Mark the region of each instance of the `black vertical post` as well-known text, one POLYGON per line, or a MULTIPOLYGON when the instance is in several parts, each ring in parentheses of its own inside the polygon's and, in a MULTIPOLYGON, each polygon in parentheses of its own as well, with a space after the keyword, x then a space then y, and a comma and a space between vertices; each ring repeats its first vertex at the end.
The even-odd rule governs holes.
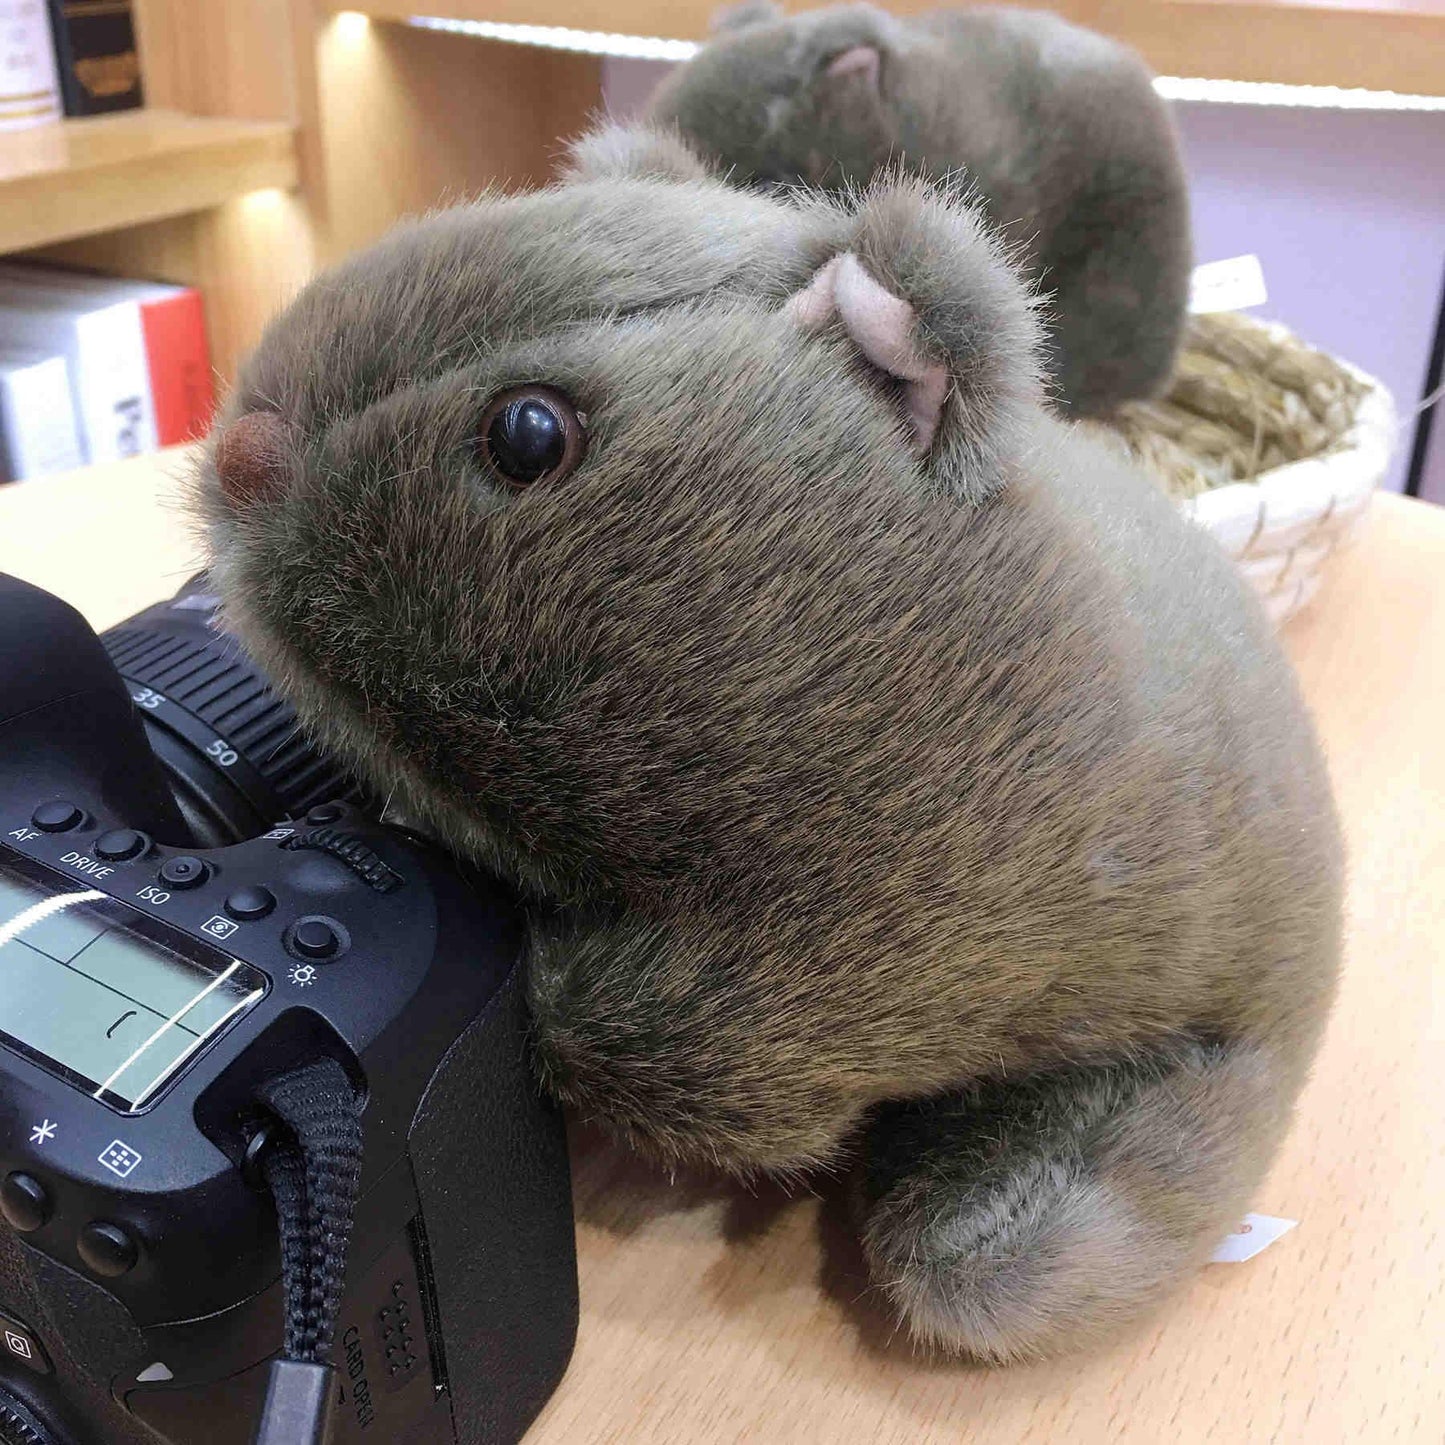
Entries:
MULTIPOLYGON (((1434 422, 1442 401, 1438 399, 1417 417, 1405 487, 1405 495, 1418 496, 1424 472, 1434 422)), ((1442 276, 1441 292, 1437 310, 1435 329, 1421 398, 1431 397, 1440 390, 1445 372, 1445 276, 1442 276)))

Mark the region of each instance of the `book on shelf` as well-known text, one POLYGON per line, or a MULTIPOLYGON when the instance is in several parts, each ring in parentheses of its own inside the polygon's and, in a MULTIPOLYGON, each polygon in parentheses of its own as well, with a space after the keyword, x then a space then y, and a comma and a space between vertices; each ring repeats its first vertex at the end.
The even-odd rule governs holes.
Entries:
POLYGON ((60 118, 61 104, 52 34, 45 0, 0 0, 0 131, 43 124, 60 118))
POLYGON ((78 422, 87 461, 97 464, 153 450, 157 444, 138 308, 133 303, 70 295, 60 290, 19 287, 0 282, 0 334, 10 343, 53 351, 65 358, 78 422))
POLYGON ((82 466, 84 459, 76 422, 65 358, 36 351, 0 349, 0 482, 25 480, 82 466))
POLYGON ((137 107, 143 104, 142 80, 131 0, 49 0, 55 52, 65 112, 68 116, 83 116, 137 107))
POLYGON ((147 294, 138 298, 159 446, 166 447, 198 439, 208 431, 215 408, 214 378, 207 339, 203 302, 199 292, 192 287, 147 287, 147 294))
POLYGON ((214 407, 214 391, 201 298, 194 288, 117 279, 22 264, 0 264, 0 344, 41 350, 64 358, 84 461, 95 463, 116 460, 197 438, 207 430, 214 407))

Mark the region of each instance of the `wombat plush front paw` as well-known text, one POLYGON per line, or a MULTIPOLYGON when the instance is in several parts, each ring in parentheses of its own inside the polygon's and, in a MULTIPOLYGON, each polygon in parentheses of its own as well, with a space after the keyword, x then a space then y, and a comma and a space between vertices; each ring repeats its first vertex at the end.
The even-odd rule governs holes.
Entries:
POLYGON ((1282 1125, 1285 1109, 1272 1101, 1279 1078, 1264 1055, 1251 1049, 1189 1045, 1171 1058, 1068 1071, 883 1110, 869 1133, 864 1238, 870 1270, 918 1340, 991 1363, 1040 1357, 1102 1337, 1152 1306, 1223 1237, 1244 1207, 1244 1196, 1282 1125))

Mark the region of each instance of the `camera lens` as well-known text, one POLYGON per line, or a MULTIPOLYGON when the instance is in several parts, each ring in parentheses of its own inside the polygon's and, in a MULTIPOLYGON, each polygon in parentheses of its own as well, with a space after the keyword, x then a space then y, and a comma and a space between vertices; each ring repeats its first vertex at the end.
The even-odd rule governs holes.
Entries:
POLYGON ((0 1384, 0 1445, 66 1445, 62 1437, 46 1424, 20 1399, 4 1386, 0 1384))
POLYGON ((165 768, 179 807, 199 845, 222 846, 256 836, 281 818, 299 816, 317 804, 336 799, 357 800, 360 793, 350 775, 322 755, 305 736, 293 709, 273 692, 267 678, 232 637, 216 626, 218 603, 203 574, 190 580, 175 597, 140 613, 102 635, 112 661, 130 689, 154 751, 165 768))

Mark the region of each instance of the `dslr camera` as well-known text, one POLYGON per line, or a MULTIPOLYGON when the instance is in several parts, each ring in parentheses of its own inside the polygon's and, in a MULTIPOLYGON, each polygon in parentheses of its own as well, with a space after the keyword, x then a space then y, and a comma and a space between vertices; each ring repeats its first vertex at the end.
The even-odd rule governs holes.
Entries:
POLYGON ((384 824, 346 776, 305 742, 294 715, 232 639, 214 627, 215 599, 194 586, 99 639, 74 610, 38 589, 0 575, 0 1309, 0 1442, 17 1445, 245 1445, 252 1440, 487 1445, 518 1440, 563 1375, 576 1333, 577 1295, 570 1189, 562 1121, 532 1081, 519 959, 522 921, 507 891, 406 830, 384 824))

